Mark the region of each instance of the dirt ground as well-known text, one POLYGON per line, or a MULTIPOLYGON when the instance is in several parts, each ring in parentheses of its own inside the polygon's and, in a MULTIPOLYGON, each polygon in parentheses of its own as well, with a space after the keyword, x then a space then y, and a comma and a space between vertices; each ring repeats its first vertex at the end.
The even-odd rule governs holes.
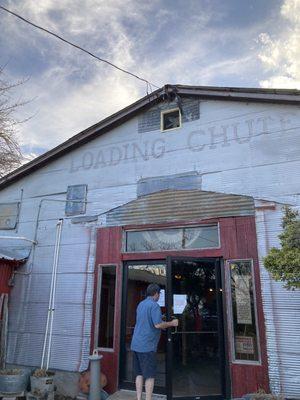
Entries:
MULTIPOLYGON (((136 397, 134 392, 123 390, 125 391, 120 391, 110 396, 108 400, 136 400, 136 397)), ((165 400, 166 398, 165 396, 159 395, 154 395, 153 398, 153 400, 165 400)), ((145 395, 144 396, 145 398, 145 395)))

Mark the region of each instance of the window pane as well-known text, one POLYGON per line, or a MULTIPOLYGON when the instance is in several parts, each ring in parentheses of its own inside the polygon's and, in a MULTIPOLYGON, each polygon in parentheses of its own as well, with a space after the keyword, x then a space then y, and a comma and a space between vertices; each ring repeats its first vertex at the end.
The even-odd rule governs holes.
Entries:
POLYGON ((234 342, 235 358, 237 360, 259 361, 258 339, 257 334, 256 317, 255 308, 256 306, 254 297, 253 286, 252 263, 249 259, 244 261, 234 261, 229 263, 230 268, 233 321, 234 342))
MULTIPOLYGON (((166 265, 158 261, 157 263, 153 264, 128 265, 128 270, 126 316, 125 349, 125 361, 123 371, 123 377, 124 381, 130 382, 134 383, 135 379, 133 368, 133 363, 132 352, 130 348, 133 333, 136 320, 136 310, 139 302, 145 299, 147 286, 151 283, 156 283, 162 288, 160 295, 159 304, 164 315, 166 313, 165 302, 166 272, 166 265)), ((166 381, 165 361, 166 355, 166 331, 162 331, 157 351, 157 372, 155 384, 158 386, 165 387, 166 381)))
POLYGON ((18 221, 20 208, 20 203, 16 202, 14 203, 0 203, 0 229, 3 230, 11 230, 15 229, 18 221))
POLYGON ((113 348, 114 321, 115 303, 115 297, 116 275, 116 266, 104 266, 100 268, 101 276, 100 280, 101 284, 100 293, 100 313, 99 328, 98 343, 98 347, 107 348, 113 348))
POLYGON ((194 249, 211 248, 219 248, 219 234, 217 225, 211 225, 209 226, 187 228, 182 228, 166 229, 143 231, 129 231, 126 235, 126 251, 131 252, 151 251, 168 250, 194 249))
POLYGON ((73 186, 68 186, 67 193, 67 199, 65 212, 67 216, 77 215, 80 214, 84 214, 86 210, 87 185, 71 185, 73 186))
POLYGON ((163 119, 163 130, 167 130, 177 128, 180 126, 180 121, 179 110, 175 110, 170 112, 165 113, 162 115, 163 119))

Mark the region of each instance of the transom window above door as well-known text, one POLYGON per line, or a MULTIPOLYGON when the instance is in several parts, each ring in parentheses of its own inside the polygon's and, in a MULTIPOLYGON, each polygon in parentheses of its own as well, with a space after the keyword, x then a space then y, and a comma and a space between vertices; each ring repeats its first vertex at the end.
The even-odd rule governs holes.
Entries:
POLYGON ((219 230, 217 224, 213 224, 211 225, 205 225, 199 226, 162 229, 157 229, 133 231, 126 231, 125 244, 124 248, 126 252, 164 251, 173 250, 196 249, 220 248, 219 230))

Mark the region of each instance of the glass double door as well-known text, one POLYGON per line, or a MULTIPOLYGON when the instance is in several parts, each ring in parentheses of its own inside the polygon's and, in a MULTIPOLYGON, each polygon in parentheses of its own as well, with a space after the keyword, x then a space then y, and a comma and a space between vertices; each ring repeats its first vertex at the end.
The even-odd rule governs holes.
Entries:
POLYGON ((155 385, 155 393, 166 393, 168 399, 214 399, 223 398, 224 392, 224 372, 222 310, 222 292, 220 274, 219 259, 178 258, 168 257, 166 261, 144 262, 131 262, 126 265, 125 274, 123 328, 123 336, 121 368, 122 386, 129 388, 134 381, 130 344, 135 323, 135 313, 138 303, 144 299, 147 286, 151 283, 158 283, 162 289, 159 303, 164 317, 168 320, 176 317, 179 321, 179 326, 162 332, 157 353, 157 375, 155 385))

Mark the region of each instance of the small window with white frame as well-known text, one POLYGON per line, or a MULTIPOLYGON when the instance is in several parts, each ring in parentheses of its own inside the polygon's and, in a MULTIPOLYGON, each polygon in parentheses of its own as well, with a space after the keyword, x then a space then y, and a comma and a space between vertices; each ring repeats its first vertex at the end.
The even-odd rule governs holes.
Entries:
POLYGON ((175 108, 173 109, 161 111, 161 131, 167 131, 177 129, 181 127, 181 113, 179 108, 175 108))

